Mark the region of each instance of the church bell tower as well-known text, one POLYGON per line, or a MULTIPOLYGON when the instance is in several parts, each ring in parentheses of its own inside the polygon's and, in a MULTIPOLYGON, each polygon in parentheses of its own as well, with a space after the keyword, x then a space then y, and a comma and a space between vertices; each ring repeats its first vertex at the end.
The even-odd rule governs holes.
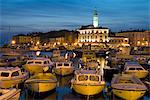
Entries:
POLYGON ((98 27, 99 26, 99 22, 98 15, 96 10, 94 10, 93 17, 93 25, 94 27, 98 27))

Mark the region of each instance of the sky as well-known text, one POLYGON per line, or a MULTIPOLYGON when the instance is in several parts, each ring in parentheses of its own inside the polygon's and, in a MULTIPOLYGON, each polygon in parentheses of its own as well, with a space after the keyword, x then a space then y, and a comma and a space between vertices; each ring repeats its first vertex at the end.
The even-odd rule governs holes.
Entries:
POLYGON ((23 33, 36 32, 45 32, 53 30, 67 29, 71 30, 75 30, 79 28, 83 25, 87 25, 92 24, 92 22, 93 10, 96 9, 98 11, 99 21, 100 26, 107 27, 113 31, 117 31, 131 29, 149 29, 150 23, 150 0, 0 0, 0 37, 1 41, 4 40, 4 42, 8 42, 6 38, 10 38, 15 34, 23 33))

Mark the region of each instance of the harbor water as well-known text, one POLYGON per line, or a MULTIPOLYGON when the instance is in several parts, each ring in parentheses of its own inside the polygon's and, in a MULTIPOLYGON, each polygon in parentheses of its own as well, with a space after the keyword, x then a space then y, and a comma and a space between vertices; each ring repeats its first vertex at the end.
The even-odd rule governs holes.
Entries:
MULTIPOLYGON (((71 79, 72 79, 74 75, 72 74, 73 75, 63 76, 65 77, 59 76, 57 76, 57 80, 58 80, 57 84, 57 88, 54 90, 44 93, 37 93, 30 91, 26 88, 24 84, 21 84, 21 93, 20 100, 120 100, 122 99, 118 97, 113 94, 111 88, 110 84, 111 80, 111 78, 110 78, 105 77, 105 80, 107 85, 105 89, 100 93, 96 95, 92 96, 84 96, 79 94, 72 90, 71 85, 71 79)), ((73 61, 73 66, 74 64, 76 70, 77 68, 78 70, 79 66, 80 61, 78 57, 76 57, 73 59, 70 60, 73 61)), ((148 93, 146 93, 145 96, 140 99, 141 100, 150 100, 150 94, 148 93)), ((52 54, 52 52, 41 52, 41 55, 51 56, 52 54)), ((99 60, 104 63, 107 62, 105 58, 101 57, 100 56, 99 60)), ((26 54, 31 55, 35 53, 36 52, 29 52, 26 54)), ((62 52, 61 55, 64 56, 65 52, 62 52)), ((3 53, 0 53, 0 57, 2 54, 3 53)), ((111 77, 110 75, 109 77, 111 77)))

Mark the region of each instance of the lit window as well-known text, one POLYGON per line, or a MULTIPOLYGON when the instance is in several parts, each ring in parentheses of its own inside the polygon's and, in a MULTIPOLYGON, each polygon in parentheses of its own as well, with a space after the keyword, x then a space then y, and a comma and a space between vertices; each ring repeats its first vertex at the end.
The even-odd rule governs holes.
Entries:
POLYGON ((137 41, 137 44, 140 44, 140 41, 137 41))

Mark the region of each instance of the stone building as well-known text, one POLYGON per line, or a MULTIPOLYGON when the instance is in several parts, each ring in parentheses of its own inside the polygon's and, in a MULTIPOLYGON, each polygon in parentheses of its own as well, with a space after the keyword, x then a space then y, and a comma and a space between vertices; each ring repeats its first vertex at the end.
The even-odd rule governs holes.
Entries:
POLYGON ((82 26, 81 28, 77 30, 79 32, 78 37, 78 43, 81 47, 83 44, 86 45, 92 44, 99 45, 100 43, 104 43, 108 42, 108 39, 109 29, 104 27, 99 27, 99 21, 97 12, 95 9, 93 16, 93 25, 82 26))
POLYGON ((124 32, 116 33, 116 36, 123 36, 129 38, 129 43, 132 47, 139 46, 150 46, 150 31, 140 31, 142 32, 139 31, 137 32, 124 32))

